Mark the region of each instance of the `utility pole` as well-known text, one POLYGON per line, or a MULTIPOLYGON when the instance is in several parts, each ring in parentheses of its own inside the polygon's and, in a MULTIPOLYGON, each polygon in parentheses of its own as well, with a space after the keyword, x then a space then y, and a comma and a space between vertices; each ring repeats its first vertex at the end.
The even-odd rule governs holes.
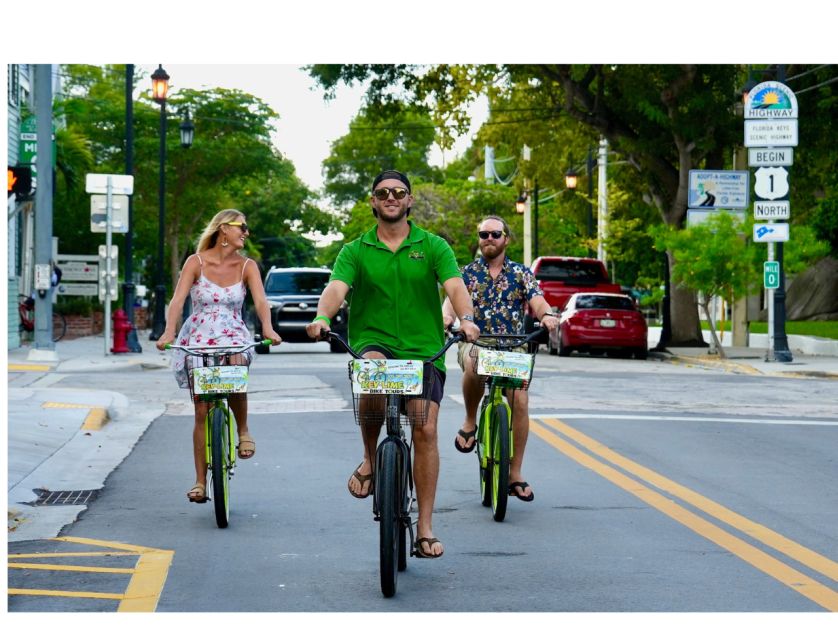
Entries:
MULTIPOLYGON (((126 343, 131 352, 142 352, 142 348, 137 337, 134 313, 134 297, 135 287, 133 280, 133 196, 128 194, 128 227, 125 237, 125 259, 123 291, 124 309, 128 320, 131 324, 131 328, 128 333, 126 343)), ((125 170, 126 175, 133 176, 134 164, 133 154, 134 140, 133 115, 133 84, 134 64, 127 64, 125 72, 126 133, 125 170)))
POLYGON ((600 139, 598 161, 598 221, 597 244, 597 258, 605 264, 607 259, 607 253, 604 245, 607 234, 607 219, 608 215, 607 202, 607 164, 608 142, 604 137, 600 139))
POLYGON ((52 270, 53 195, 52 86, 52 64, 39 64, 34 66, 34 76, 37 141, 35 211, 35 296, 35 348, 30 351, 28 359, 56 361, 55 345, 52 339, 52 298, 50 294, 52 270))

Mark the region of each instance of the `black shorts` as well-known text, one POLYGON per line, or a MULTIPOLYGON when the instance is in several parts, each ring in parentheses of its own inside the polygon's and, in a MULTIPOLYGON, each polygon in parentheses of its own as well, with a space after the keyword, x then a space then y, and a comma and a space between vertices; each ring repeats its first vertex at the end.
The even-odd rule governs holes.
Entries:
MULTIPOLYGON (((423 384, 423 389, 431 389, 429 397, 423 392, 423 396, 435 402, 439 405, 443 397, 446 374, 432 364, 425 363, 424 367, 423 384)), ((362 357, 371 352, 375 352, 383 354, 388 359, 396 359, 388 349, 374 345, 369 345, 361 353, 362 357)))

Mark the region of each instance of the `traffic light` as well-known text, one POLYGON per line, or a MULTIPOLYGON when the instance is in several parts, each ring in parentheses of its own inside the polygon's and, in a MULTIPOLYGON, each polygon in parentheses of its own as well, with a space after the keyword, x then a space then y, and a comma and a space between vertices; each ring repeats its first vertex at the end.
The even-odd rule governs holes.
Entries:
POLYGON ((22 199, 30 195, 32 190, 32 172, 31 167, 21 167, 23 166, 12 167, 8 167, 8 174, 7 195, 14 193, 18 200, 22 199))

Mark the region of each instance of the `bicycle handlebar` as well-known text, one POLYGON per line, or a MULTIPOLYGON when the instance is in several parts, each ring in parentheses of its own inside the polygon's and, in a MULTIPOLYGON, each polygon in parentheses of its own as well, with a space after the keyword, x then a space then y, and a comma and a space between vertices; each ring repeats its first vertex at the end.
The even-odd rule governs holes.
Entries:
MULTIPOLYGON (((347 342, 338 334, 322 328, 320 335, 321 339, 326 339, 330 341, 334 339, 346 349, 348 353, 357 359, 365 358, 352 349, 347 342)), ((464 334, 458 332, 447 341, 440 351, 430 358, 423 361, 430 363, 434 362, 444 355, 447 350, 454 344, 463 340, 464 334)))
POLYGON ((542 326, 528 334, 480 334, 479 338, 473 343, 479 346, 487 348, 498 348, 498 344, 493 344, 480 342, 480 338, 495 339, 502 341, 507 341, 502 346, 506 348, 513 348, 521 346, 537 337, 546 330, 542 326))
POLYGON ((168 343, 164 346, 164 350, 175 349, 182 350, 190 355, 197 356, 213 355, 222 352, 222 355, 231 355, 243 352, 256 346, 269 346, 273 344, 269 338, 261 341, 248 344, 241 346, 221 345, 217 345, 198 347, 198 350, 185 346, 168 343))

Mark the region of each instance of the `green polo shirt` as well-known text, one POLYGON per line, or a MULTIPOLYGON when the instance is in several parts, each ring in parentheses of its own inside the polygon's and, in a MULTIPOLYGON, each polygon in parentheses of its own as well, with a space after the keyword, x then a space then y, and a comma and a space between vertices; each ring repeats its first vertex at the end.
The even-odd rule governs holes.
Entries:
MULTIPOLYGON (((398 359, 426 359, 434 355, 444 344, 440 297, 438 284, 461 276, 453 251, 443 238, 419 228, 411 222, 409 234, 395 253, 377 238, 377 225, 357 239, 345 245, 336 259, 331 278, 345 283, 351 288, 348 333, 349 341, 354 350, 361 351, 371 345, 385 347, 398 359)), ((440 358, 435 364, 441 371, 445 371, 444 359, 440 358)))

